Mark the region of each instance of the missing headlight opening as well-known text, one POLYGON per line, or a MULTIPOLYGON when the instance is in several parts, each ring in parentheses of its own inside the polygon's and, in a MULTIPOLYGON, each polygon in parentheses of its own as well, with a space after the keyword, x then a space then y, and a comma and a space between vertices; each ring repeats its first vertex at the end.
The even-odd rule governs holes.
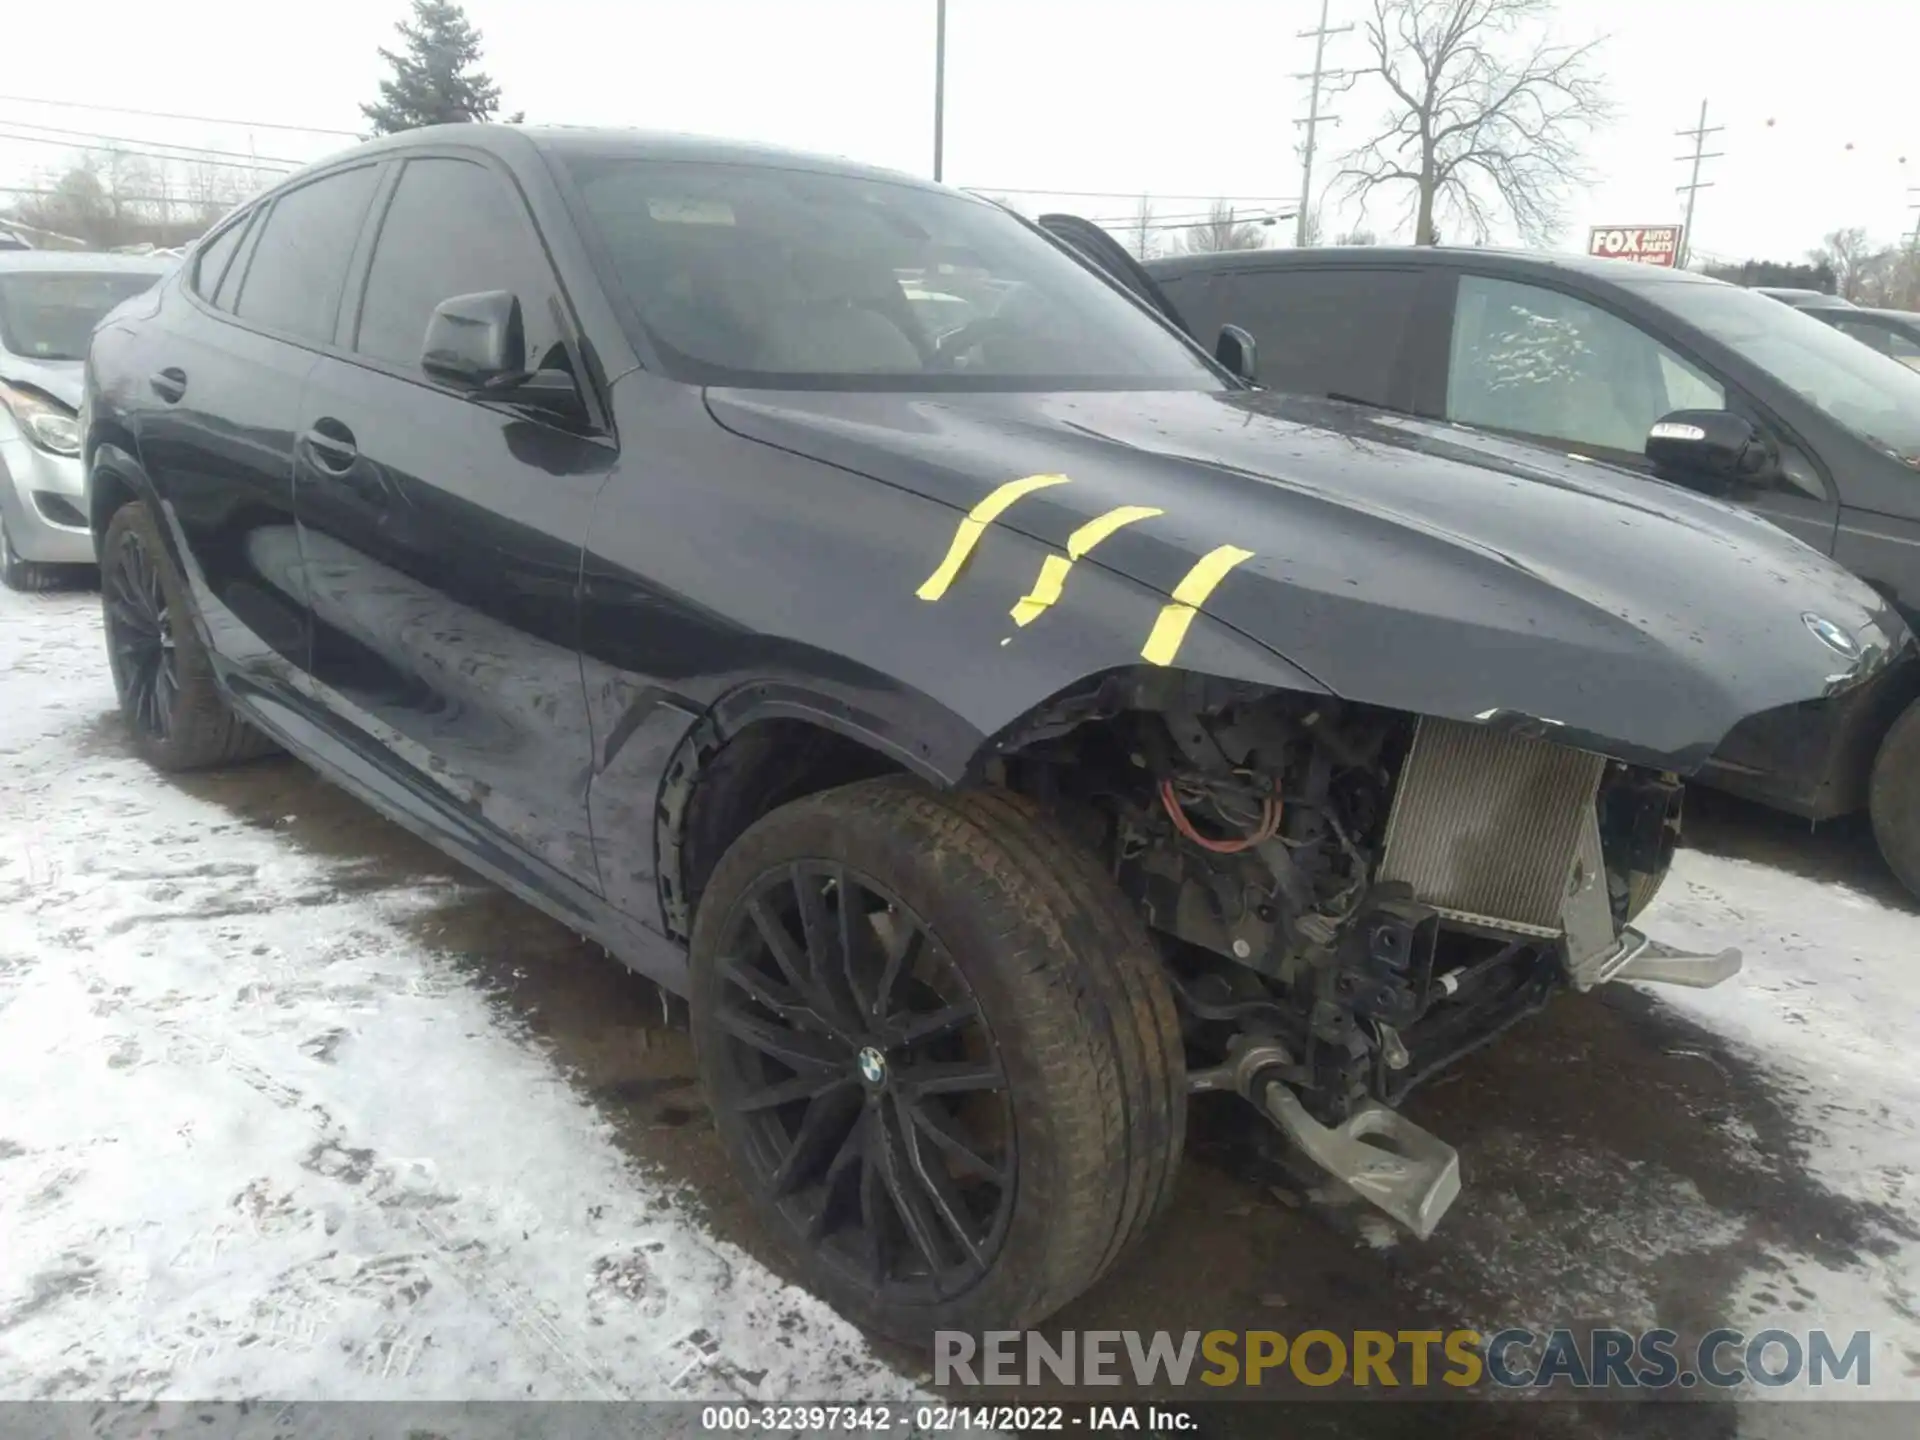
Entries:
POLYGON ((1338 701, 1142 670, 1061 703, 1061 718, 1013 736, 987 778, 1033 795, 1073 818, 1162 942, 1185 1033, 1192 1090, 1237 1090, 1314 1162, 1424 1238, 1438 1223, 1460 1188, 1454 1150, 1392 1109, 1422 1081, 1543 1005, 1557 991, 1631 978, 1710 986, 1738 972, 1738 952, 1690 956, 1651 942, 1630 924, 1656 893, 1674 854, 1682 794, 1680 780, 1503 726, 1422 718, 1338 701))

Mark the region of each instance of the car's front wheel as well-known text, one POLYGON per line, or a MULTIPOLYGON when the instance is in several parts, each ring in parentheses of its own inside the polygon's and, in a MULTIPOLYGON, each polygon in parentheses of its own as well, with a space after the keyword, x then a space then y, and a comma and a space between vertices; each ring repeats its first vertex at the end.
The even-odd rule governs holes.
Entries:
POLYGON ((858 1324, 923 1345, 935 1330, 1030 1327, 1086 1289, 1134 1243, 1169 1196, 1185 1136, 1185 1072, 1177 1018, 1151 938, 1103 869, 1029 804, 1007 793, 940 794, 898 779, 855 784, 787 804, 753 825, 723 857, 701 897, 692 939, 691 1009, 699 1063, 720 1138, 762 1218, 808 1284, 858 1324))
POLYGON ((240 761, 271 752, 273 744, 233 712, 218 688, 210 659, 191 625, 185 584, 164 547, 154 515, 144 503, 132 502, 113 514, 102 545, 101 586, 105 635, 116 692, 136 751, 160 770, 181 771, 240 761))
POLYGON ((1910 893, 1920 898, 1920 701, 1915 702, 1897 719, 1881 742, 1870 782, 1869 811, 1877 843, 1890 868, 1910 893))

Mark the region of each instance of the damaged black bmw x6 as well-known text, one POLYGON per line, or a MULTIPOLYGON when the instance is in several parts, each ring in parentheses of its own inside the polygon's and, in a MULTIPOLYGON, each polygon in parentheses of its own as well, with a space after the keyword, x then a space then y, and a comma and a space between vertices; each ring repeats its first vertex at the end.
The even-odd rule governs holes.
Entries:
POLYGON ((1711 984, 1738 969, 1738 955, 1676 955, 1632 928, 1672 858, 1684 779, 1753 719, 1794 710, 1802 732, 1910 663, 1911 637, 1875 591, 1758 518, 1654 482, 1382 412, 1255 391, 1033 226, 995 204, 889 173, 743 146, 585 131, 473 126, 414 130, 307 169, 227 218, 160 287, 112 314, 93 338, 81 421, 112 671, 136 745, 163 769, 231 761, 277 744, 686 998, 718 1135, 768 1226, 815 1289, 856 1320, 893 1334, 1033 1325, 1122 1260, 1170 1196, 1192 1090, 1239 1090, 1249 1117, 1423 1236, 1460 1188, 1455 1153, 1393 1108, 1413 1085, 1559 993, 1625 977, 1711 984))

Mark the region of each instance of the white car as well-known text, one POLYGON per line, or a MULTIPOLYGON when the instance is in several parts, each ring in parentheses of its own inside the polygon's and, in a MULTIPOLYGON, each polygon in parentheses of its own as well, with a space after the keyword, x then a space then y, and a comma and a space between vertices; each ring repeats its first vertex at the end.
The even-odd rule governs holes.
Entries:
POLYGON ((67 566, 92 564, 95 558, 86 510, 76 411, 81 395, 82 363, 92 329, 115 305, 148 289, 177 262, 166 257, 29 250, 0 251, 0 582, 13 589, 46 589, 67 566))

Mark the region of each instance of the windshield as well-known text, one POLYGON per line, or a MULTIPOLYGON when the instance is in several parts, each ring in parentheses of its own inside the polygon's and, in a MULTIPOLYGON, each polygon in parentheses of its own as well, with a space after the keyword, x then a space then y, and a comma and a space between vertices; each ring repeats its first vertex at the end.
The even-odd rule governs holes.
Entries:
POLYGON ((574 156, 567 163, 619 284, 670 372, 697 383, 755 387, 912 390, 1219 389, 1224 384, 1191 347, 1102 279, 998 207, 963 195, 878 179, 745 165, 574 156))
POLYGON ((1872 445, 1920 469, 1920 375, 1825 323, 1769 298, 1725 284, 1663 283, 1644 287, 1646 297, 1719 340, 1872 445))
POLYGON ((52 271, 0 273, 0 346, 17 355, 43 361, 83 360, 92 328, 117 304, 150 288, 159 277, 141 272, 52 271))

